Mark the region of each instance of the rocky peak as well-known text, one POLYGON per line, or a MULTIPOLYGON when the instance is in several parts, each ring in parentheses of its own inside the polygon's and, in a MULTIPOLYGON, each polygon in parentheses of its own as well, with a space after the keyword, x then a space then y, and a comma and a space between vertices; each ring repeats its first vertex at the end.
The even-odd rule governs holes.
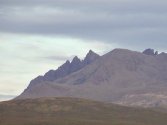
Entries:
POLYGON ((68 59, 63 65, 58 68, 66 68, 70 66, 70 61, 68 59))
POLYGON ((91 50, 89 50, 89 51, 86 56, 87 57, 98 56, 100 56, 91 50))
POLYGON ((70 71, 71 73, 76 71, 82 68, 82 63, 80 59, 76 56, 75 56, 72 61, 70 65, 70 71))
POLYGON ((81 60, 76 56, 75 56, 72 61, 71 64, 76 64, 81 63, 81 60))
POLYGON ((70 61, 68 60, 64 63, 66 64, 70 64, 70 61))
POLYGON ((30 85, 28 86, 30 87, 34 85, 35 84, 42 83, 48 81, 53 81, 66 76, 81 69, 87 65, 91 63, 97 59, 99 56, 100 58, 100 56, 91 50, 90 50, 83 61, 81 61, 76 55, 71 62, 68 60, 56 70, 50 70, 46 73, 45 74, 44 76, 39 76, 31 81, 30 85))
POLYGON ((84 65, 90 64, 91 63, 96 60, 96 59, 100 57, 100 56, 91 50, 90 49, 86 56, 84 60, 83 61, 84 65))
POLYGON ((151 48, 144 50, 143 53, 144 54, 153 56, 158 55, 158 51, 156 51, 153 49, 149 49, 151 48))

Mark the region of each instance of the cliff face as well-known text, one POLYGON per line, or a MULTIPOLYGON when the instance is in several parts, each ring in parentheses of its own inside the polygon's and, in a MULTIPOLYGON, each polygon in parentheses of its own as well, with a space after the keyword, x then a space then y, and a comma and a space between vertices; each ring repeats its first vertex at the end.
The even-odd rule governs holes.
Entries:
POLYGON ((18 98, 19 99, 27 98, 50 97, 65 97, 63 96, 72 97, 78 97, 92 99, 102 101, 112 102, 124 105, 143 106, 154 106, 167 105, 167 53, 155 54, 154 51, 154 55, 143 52, 143 53, 128 50, 124 49, 116 49, 100 57, 96 54, 90 51, 82 62, 76 56, 71 63, 68 61, 63 65, 56 70, 50 72, 59 72, 59 75, 51 75, 55 79, 49 80, 42 80, 46 76, 41 76, 37 78, 33 84, 24 91, 18 98))

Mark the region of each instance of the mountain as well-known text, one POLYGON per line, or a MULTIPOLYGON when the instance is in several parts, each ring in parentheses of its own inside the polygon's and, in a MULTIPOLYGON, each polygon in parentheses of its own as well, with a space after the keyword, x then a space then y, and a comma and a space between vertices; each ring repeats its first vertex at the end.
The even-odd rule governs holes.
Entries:
POLYGON ((71 63, 68 61, 56 70, 52 71, 54 75, 51 75, 52 79, 53 80, 47 79, 46 75, 37 77, 37 80, 32 80, 28 88, 19 96, 15 99, 35 98, 44 97, 76 97, 96 100, 106 102, 110 102, 120 104, 122 105, 135 106, 153 107, 158 106, 167 106, 167 53, 161 53, 159 54, 153 50, 148 49, 142 52, 138 52, 125 49, 114 49, 114 50, 102 56, 99 56, 92 51, 89 52, 83 61, 80 61, 76 56, 71 63))
POLYGON ((94 61, 100 57, 100 56, 91 50, 90 50, 83 61, 81 61, 76 55, 73 59, 71 63, 69 63, 71 62, 67 60, 65 63, 56 70, 50 70, 46 73, 45 74, 44 76, 39 76, 34 79, 30 82, 30 84, 28 88, 30 88, 37 84, 38 84, 45 81, 47 82, 48 81, 53 81, 57 79, 62 78, 70 74, 79 70, 87 65, 92 63, 94 61))
POLYGON ((4 102, 0 102, 0 124, 3 125, 165 125, 167 121, 167 115, 166 111, 158 111, 159 109, 134 108, 127 107, 106 103, 89 100, 76 98, 39 98, 37 99, 31 99, 15 100, 4 102))

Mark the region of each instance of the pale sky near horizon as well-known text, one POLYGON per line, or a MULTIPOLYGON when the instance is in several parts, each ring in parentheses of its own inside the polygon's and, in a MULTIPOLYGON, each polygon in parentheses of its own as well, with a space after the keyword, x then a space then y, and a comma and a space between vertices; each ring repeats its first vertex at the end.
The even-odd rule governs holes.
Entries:
POLYGON ((115 48, 124 48, 141 51, 147 48, 153 48, 157 50, 167 52, 167 1, 165 0, 120 0, 52 0, 0 0, 0 75, 0 100, 10 99, 21 93, 26 88, 30 81, 32 79, 39 75, 42 75, 50 69, 55 69, 68 59, 71 60, 74 55, 76 55, 83 59, 87 52, 91 49, 100 54, 103 54, 115 48))

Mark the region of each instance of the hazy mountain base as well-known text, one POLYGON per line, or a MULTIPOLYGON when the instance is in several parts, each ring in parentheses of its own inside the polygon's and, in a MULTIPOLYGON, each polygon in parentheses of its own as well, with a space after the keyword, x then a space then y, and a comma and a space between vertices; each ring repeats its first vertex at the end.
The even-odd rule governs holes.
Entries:
POLYGON ((41 98, 37 99, 16 100, 5 102, 0 103, 0 125, 165 125, 167 122, 167 113, 144 108, 132 108, 120 106, 112 104, 108 104, 89 100, 73 98, 41 98))

